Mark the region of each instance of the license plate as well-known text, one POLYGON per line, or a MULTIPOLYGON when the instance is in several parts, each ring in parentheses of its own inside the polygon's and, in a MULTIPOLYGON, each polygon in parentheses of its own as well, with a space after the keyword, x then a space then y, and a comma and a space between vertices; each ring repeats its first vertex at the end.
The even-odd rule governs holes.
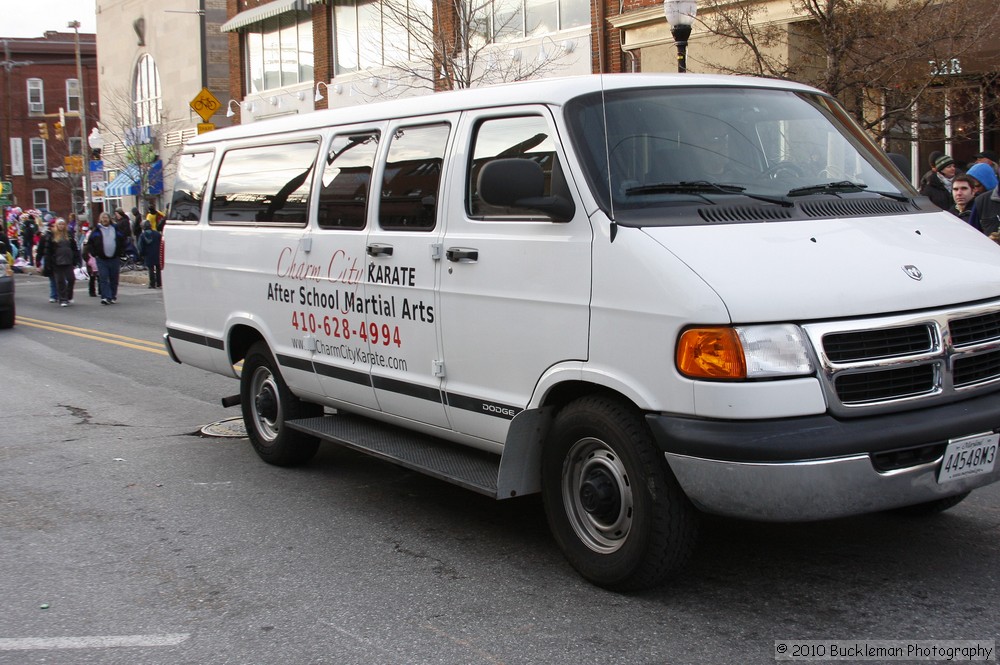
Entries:
POLYGON ((989 473, 993 470, 1000 444, 1000 434, 983 434, 951 440, 948 444, 938 476, 938 483, 941 484, 973 476, 989 473))

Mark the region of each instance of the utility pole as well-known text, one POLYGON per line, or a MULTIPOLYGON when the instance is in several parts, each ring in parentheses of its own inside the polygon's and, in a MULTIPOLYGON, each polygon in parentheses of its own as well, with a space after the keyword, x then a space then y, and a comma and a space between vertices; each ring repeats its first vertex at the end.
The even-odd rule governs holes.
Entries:
POLYGON ((92 223, 91 214, 92 210, 90 176, 90 159, 86 151, 87 145, 86 107, 84 90, 85 86, 82 71, 79 31, 81 25, 79 21, 72 21, 67 26, 73 29, 75 34, 75 51, 79 97, 79 106, 81 149, 83 160, 83 170, 82 174, 85 218, 92 223))

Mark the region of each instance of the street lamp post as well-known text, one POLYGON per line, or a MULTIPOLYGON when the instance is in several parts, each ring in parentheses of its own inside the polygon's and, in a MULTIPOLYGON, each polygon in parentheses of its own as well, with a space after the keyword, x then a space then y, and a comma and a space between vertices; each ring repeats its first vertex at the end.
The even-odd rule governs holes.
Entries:
MULTIPOLYGON (((83 153, 83 146, 87 145, 86 109, 84 89, 85 87, 83 78, 79 35, 80 21, 72 21, 67 26, 73 29, 75 34, 75 51, 79 98, 79 108, 81 149, 83 153)), ((89 171, 89 163, 85 154, 80 156, 83 160, 82 175, 85 218, 90 222, 92 210, 89 171)))
MULTIPOLYGON (((104 145, 104 140, 101 135, 98 127, 94 126, 86 139, 91 150, 91 160, 96 161, 99 167, 95 172, 100 174, 98 181, 94 182, 95 178, 91 176, 91 189, 89 193, 89 200, 93 201, 93 192, 98 183, 101 184, 100 189, 103 193, 105 182, 103 170, 103 165, 101 153, 104 145)), ((102 198, 102 209, 105 207, 102 198)))
POLYGON ((697 11, 697 0, 664 0, 664 12, 677 48, 678 72, 684 74, 687 70, 686 51, 693 24, 697 11))

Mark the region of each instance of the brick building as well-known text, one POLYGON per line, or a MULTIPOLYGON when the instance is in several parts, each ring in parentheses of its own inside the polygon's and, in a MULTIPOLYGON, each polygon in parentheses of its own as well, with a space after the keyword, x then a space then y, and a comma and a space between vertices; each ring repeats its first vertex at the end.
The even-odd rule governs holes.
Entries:
POLYGON ((97 119, 99 112, 96 38, 94 34, 79 34, 80 60, 83 83, 81 90, 77 67, 75 34, 51 31, 38 38, 20 39, 0 37, 0 90, 4 91, 0 99, 0 172, 13 186, 13 203, 23 208, 46 208, 64 217, 71 212, 75 200, 78 214, 84 212, 83 179, 77 171, 85 157, 85 139, 81 134, 80 110, 84 111, 85 119, 97 119), (70 172, 65 168, 69 156, 77 156, 77 160, 70 160, 70 172), (61 109, 64 124, 59 127, 61 109))

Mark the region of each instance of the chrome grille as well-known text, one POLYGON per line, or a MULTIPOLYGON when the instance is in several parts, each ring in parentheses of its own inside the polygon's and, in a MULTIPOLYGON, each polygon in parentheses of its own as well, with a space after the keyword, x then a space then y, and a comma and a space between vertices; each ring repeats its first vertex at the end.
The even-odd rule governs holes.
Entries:
POLYGON ((835 384, 837 394, 843 404, 862 404, 932 393, 936 386, 934 365, 917 366, 883 370, 841 374, 836 377, 835 384))
POLYGON ((929 351, 932 347, 931 329, 926 324, 893 329, 844 333, 826 335, 823 340, 826 353, 832 361, 840 363, 869 359, 888 358, 929 351))
POLYGON ((803 326, 816 350, 831 411, 844 416, 886 412, 957 399, 973 392, 983 392, 1000 387, 1000 301, 987 304, 906 315, 851 321, 830 322, 803 326))

